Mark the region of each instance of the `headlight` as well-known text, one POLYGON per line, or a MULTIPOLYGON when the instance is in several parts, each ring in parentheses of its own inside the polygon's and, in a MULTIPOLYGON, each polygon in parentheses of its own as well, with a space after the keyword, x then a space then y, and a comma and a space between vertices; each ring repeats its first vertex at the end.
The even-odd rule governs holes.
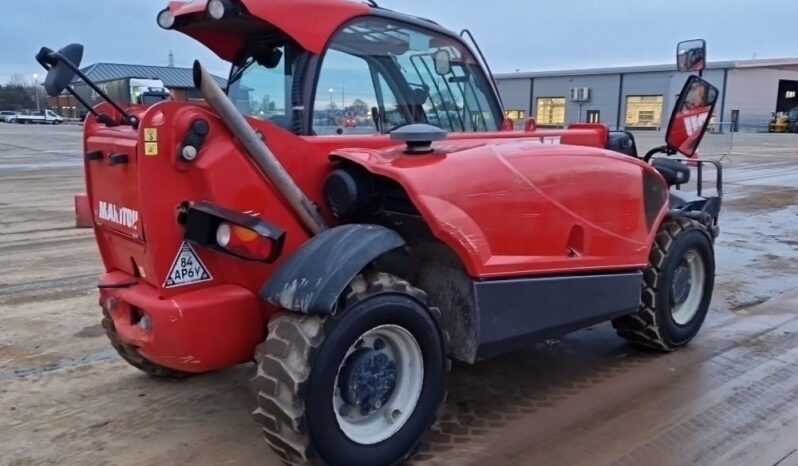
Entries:
POLYGON ((220 0, 210 0, 207 7, 207 11, 210 18, 217 20, 222 19, 225 15, 226 11, 225 4, 220 0))
POLYGON ((157 22, 160 27, 164 29, 170 29, 174 26, 175 22, 175 17, 168 8, 161 11, 157 16, 157 22))

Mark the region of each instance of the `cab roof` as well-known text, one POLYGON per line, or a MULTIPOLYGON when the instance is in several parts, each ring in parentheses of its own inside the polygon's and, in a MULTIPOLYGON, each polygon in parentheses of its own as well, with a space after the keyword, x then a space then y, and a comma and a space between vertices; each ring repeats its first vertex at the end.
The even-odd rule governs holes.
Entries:
POLYGON ((364 3, 346 0, 227 0, 232 4, 241 8, 240 16, 216 21, 207 17, 206 12, 208 0, 196 0, 188 2, 176 1, 170 2, 168 8, 176 18, 174 28, 203 43, 223 59, 232 62, 244 39, 251 33, 262 31, 265 23, 281 31, 305 49, 316 54, 320 54, 330 38, 344 23, 355 17, 369 15, 372 8, 364 3))

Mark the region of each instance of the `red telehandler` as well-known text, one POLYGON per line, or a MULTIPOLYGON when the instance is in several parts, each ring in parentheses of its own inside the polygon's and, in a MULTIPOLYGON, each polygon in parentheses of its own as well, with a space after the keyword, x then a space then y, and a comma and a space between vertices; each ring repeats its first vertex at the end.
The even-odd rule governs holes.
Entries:
MULTIPOLYGON (((654 154, 694 156, 717 99, 718 90, 697 76, 689 76, 670 122, 666 144, 640 157, 631 134, 594 124, 573 124, 566 129, 513 131, 505 118, 497 89, 478 47, 432 21, 361 3, 338 0, 204 0, 172 3, 157 16, 158 25, 192 36, 232 65, 225 90, 196 62, 194 81, 208 105, 172 102, 122 108, 78 70, 83 48, 75 43, 57 52, 43 47, 36 59, 49 71, 45 85, 51 96, 67 91, 76 74, 108 101, 93 108, 84 128, 86 185, 95 235, 106 271, 98 280, 104 326, 113 346, 128 363, 152 376, 177 380, 255 360, 252 385, 257 405, 254 415, 270 445, 285 462, 339 465, 390 465, 413 455, 445 399, 444 375, 451 359, 471 363, 610 319, 620 336, 634 343, 670 352, 687 344, 701 328, 712 296, 721 184, 719 164, 716 196, 678 189, 709 162, 666 158, 654 154), (359 124, 345 125, 339 115, 351 115, 359 124)), ((704 43, 681 46, 679 53, 704 56, 704 43)))

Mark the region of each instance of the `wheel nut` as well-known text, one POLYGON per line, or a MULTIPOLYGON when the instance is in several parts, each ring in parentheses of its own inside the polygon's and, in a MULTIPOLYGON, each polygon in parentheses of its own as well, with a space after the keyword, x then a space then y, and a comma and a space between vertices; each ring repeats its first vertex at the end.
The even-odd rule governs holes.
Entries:
POLYGON ((395 409, 388 413, 388 421, 392 423, 396 423, 402 415, 403 414, 401 410, 397 409, 395 409))
POLYGON ((377 338, 374 342, 374 349, 378 351, 384 349, 386 345, 384 341, 384 340, 377 338))

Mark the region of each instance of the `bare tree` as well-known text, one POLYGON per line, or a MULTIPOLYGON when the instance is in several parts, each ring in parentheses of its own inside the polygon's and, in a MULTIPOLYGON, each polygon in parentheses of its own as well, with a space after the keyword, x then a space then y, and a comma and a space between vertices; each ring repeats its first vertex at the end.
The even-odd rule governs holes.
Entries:
POLYGON ((12 74, 9 80, 8 85, 15 87, 28 87, 28 83, 26 82, 24 77, 23 75, 19 73, 14 73, 16 74, 12 74))

